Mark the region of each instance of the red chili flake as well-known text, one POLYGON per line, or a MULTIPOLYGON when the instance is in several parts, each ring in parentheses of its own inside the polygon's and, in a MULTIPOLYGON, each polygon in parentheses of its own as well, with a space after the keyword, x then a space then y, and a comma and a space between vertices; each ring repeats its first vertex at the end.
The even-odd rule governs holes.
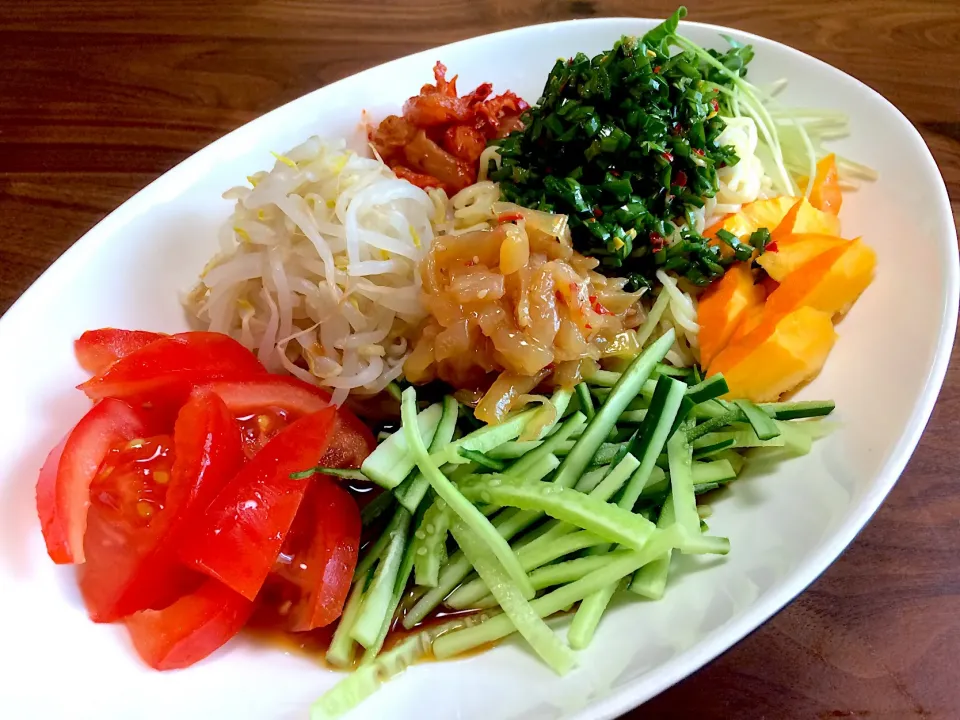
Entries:
POLYGON ((765 251, 774 253, 778 252, 778 247, 776 241, 770 243, 765 246, 765 251))
POLYGON ((497 217, 498 223, 516 222, 523 219, 523 215, 519 212, 509 212, 505 213, 502 213, 497 217))
POLYGON ((465 262, 465 266, 467 267, 471 267, 476 265, 476 264, 473 260, 469 260, 465 262))
POLYGON ((651 232, 649 237, 651 246, 655 252, 660 250, 664 247, 665 243, 665 238, 660 234, 655 232, 651 232))
POLYGON ((568 66, 573 64, 573 58, 571 57, 569 58, 568 59, 567 64, 568 66))
POLYGON ((714 111, 715 112, 719 112, 719 104, 717 100, 718 99, 712 99, 711 102, 711 106, 714 111))
POLYGON ((672 162, 674 158, 672 154, 668 152, 664 152, 661 154, 661 158, 662 157, 669 162, 672 162))
POLYGON ((552 174, 553 170, 551 167, 547 166, 544 171, 548 174, 552 174))
POLYGON ((699 156, 703 156, 705 155, 705 151, 699 148, 693 148, 693 152, 699 156))
POLYGON ((572 282, 568 284, 568 289, 571 294, 576 295, 577 291, 577 287, 576 284, 572 282))
POLYGON ((609 170, 610 174, 615 177, 621 177, 621 173, 619 171, 615 170, 609 170))
POLYGON ((679 122, 674 122, 671 128, 671 133, 676 136, 681 134, 683 131, 683 129, 679 122))
POLYGON ((593 327, 589 324, 585 324, 585 329, 591 330, 592 328, 593 327))
POLYGON ((659 74, 661 71, 661 66, 658 65, 653 68, 653 73, 655 74, 659 74))
POLYGON ((674 180, 674 184, 681 187, 685 187, 687 183, 687 176, 682 170, 677 172, 674 180))
POLYGON ((549 371, 550 371, 554 370, 556 366, 555 363, 551 362, 544 368, 549 371))
POLYGON ((593 213, 596 218, 599 218, 603 216, 603 212, 599 206, 595 206, 593 209, 593 213))
POLYGON ((599 302, 597 296, 590 296, 589 299, 593 310, 598 314, 602 315, 606 315, 613 314, 599 302))

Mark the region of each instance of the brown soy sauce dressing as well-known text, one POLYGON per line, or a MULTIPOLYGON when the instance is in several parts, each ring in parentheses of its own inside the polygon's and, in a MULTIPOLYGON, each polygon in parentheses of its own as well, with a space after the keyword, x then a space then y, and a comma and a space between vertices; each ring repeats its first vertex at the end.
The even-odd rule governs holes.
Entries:
MULTIPOLYGON (((284 619, 275 598, 265 596, 258 605, 257 609, 245 628, 248 637, 266 645, 305 656, 317 661, 325 667, 336 670, 346 669, 329 665, 325 657, 337 627, 337 623, 307 632, 290 632, 284 629, 284 619)), ((439 607, 414 627, 408 630, 401 624, 406 612, 419 598, 419 594, 410 589, 404 597, 385 640, 382 652, 393 648, 420 631, 438 626, 454 618, 469 616, 483 611, 452 611, 439 607)), ((498 643, 490 643, 463 654, 467 656, 482 653, 498 643)), ((363 653, 362 648, 358 647, 351 670, 358 666, 363 653)), ((436 660, 431 651, 417 662, 428 662, 436 660)))
MULTIPOLYGON (((286 629, 286 614, 291 604, 291 586, 273 572, 257 597, 257 606, 245 629, 247 636, 259 643, 306 656, 332 669, 343 670, 327 664, 325 657, 337 627, 336 621, 329 626, 304 632, 292 632, 286 629)), ((402 624, 404 616, 422 594, 409 589, 402 599, 400 605, 384 643, 383 651, 389 650, 420 631, 438 626, 455 618, 472 615, 482 611, 453 611, 440 606, 414 627, 408 630, 402 624)), ((372 483, 343 480, 344 485, 355 499, 361 510, 384 491, 372 483)), ((383 516, 364 530, 360 545, 360 554, 379 537, 390 517, 383 516)), ((358 665, 363 653, 359 646, 355 655, 354 668, 358 665)), ((490 644, 471 651, 468 655, 479 653, 494 645, 490 644)), ((432 653, 428 653, 420 662, 435 660, 432 653)))

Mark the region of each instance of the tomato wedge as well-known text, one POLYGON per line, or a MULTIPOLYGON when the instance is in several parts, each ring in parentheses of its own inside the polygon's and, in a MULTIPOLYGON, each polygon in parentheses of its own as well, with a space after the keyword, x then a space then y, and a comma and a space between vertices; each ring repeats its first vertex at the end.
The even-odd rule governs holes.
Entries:
POLYGON ((344 408, 339 408, 334 426, 332 439, 319 464, 324 467, 341 468, 359 468, 364 460, 371 454, 376 447, 376 441, 370 429, 354 414, 344 408))
POLYGON ((249 599, 254 599, 275 561, 303 498, 307 483, 289 478, 292 473, 317 465, 328 447, 337 413, 336 408, 328 407, 318 412, 307 415, 280 431, 221 491, 207 509, 202 520, 187 532, 179 544, 179 558, 188 566, 202 571, 249 599))
POLYGON ((158 333, 143 331, 133 331, 110 328, 85 331, 74 344, 75 354, 81 367, 92 374, 101 374, 119 359, 127 356, 164 336, 158 333))
POLYGON ((81 563, 85 561, 83 542, 90 502, 90 485, 109 450, 117 445, 151 434, 151 421, 145 414, 118 400, 108 398, 95 405, 77 424, 67 436, 49 455, 40 472, 37 487, 37 508, 48 553, 53 561, 59 564, 81 563))
POLYGON ((330 624, 340 616, 350 588, 358 554, 361 530, 361 522, 359 510, 350 493, 331 478, 318 476, 312 479, 293 525, 274 568, 276 574, 290 583, 297 592, 286 618, 287 629, 294 631, 307 631, 330 624))
POLYGON ((257 377, 235 380, 221 380, 208 383, 204 385, 223 399, 229 409, 238 417, 259 412, 266 408, 280 409, 297 417, 316 412, 330 405, 330 393, 293 377, 265 374, 257 377))
POLYGON ((196 591, 183 597, 164 609, 142 611, 130 616, 125 621, 134 646, 141 658, 151 667, 158 670, 167 670, 187 667, 206 657, 223 645, 241 630, 253 610, 253 603, 214 580, 207 579, 196 591))
POLYGON ((207 504, 239 470, 243 463, 239 427, 221 399, 209 391, 195 390, 178 415, 172 441, 173 462, 162 463, 161 449, 143 445, 126 450, 105 463, 91 488, 92 500, 84 542, 87 561, 79 571, 79 584, 90 616, 96 622, 109 622, 140 610, 164 607, 198 585, 202 577, 178 564, 175 551, 178 533, 200 519, 207 504))
POLYGON ((161 338, 120 359, 104 372, 79 386, 92 400, 108 397, 130 400, 133 404, 144 403, 180 407, 193 387, 209 380, 221 378, 238 378, 267 373, 251 351, 227 335, 209 332, 188 332, 161 338))

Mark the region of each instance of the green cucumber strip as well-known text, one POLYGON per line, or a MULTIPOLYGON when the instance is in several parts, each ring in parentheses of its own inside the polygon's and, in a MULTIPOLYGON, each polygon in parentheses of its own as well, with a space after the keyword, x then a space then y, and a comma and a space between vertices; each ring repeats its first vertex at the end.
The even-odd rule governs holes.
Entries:
POLYGON ((384 533, 389 537, 387 546, 378 563, 372 579, 364 594, 362 604, 356 619, 350 631, 351 637, 366 648, 372 647, 376 642, 384 622, 390 622, 387 617, 408 539, 408 533, 412 515, 404 508, 398 507, 393 518, 384 533))
MULTIPOLYGON (((532 601, 530 605, 540 617, 548 617, 563 610, 574 603, 632 573, 638 568, 660 556, 668 549, 682 545, 687 541, 683 532, 677 525, 665 530, 658 530, 643 550, 628 552, 618 556, 606 556, 607 561, 600 568, 589 573, 578 580, 563 586, 532 601)), ((446 659, 505 637, 517 630, 507 615, 497 615, 472 627, 447 633, 434 642, 433 648, 436 659, 446 659)))
POLYGON ((450 443, 446 447, 431 455, 432 464, 441 465, 445 463, 463 464, 469 461, 459 453, 460 448, 484 453, 508 441, 514 440, 519 437, 527 425, 541 409, 541 407, 525 410, 507 417, 504 422, 496 425, 488 425, 478 429, 450 443))
POLYGON ((654 369, 654 373, 659 376, 668 376, 680 379, 685 379, 691 376, 692 372, 691 368, 683 368, 671 366, 659 362, 654 369))
POLYGON ((416 392, 412 386, 404 391, 401 406, 401 414, 403 429, 406 434, 409 445, 420 470, 428 479, 436 494, 446 502, 450 510, 466 523, 489 548, 502 564, 504 569, 525 597, 533 597, 533 590, 526 575, 509 545, 484 515, 462 495, 460 491, 443 475, 433 461, 416 430, 416 392))
POLYGON ((454 537, 464 554, 487 585, 511 623, 544 661, 559 674, 565 674, 577 663, 573 653, 530 606, 524 590, 511 582, 511 578, 489 547, 462 520, 457 520, 450 526, 454 537))
POLYGON ((794 420, 825 416, 831 414, 836 407, 834 401, 793 401, 795 402, 762 403, 757 406, 771 417, 778 420, 794 420))
MULTIPOLYGON (((443 448, 452 441, 456 428, 459 415, 459 404, 456 399, 451 396, 446 396, 442 403, 442 414, 433 438, 428 447, 429 452, 435 452, 443 448)), ((426 493, 429 488, 429 482, 422 472, 417 471, 412 473, 393 491, 399 503, 412 513, 416 512, 426 493)))
POLYGON ((702 459, 716 454, 722 451, 733 447, 735 442, 732 438, 710 445, 695 449, 693 457, 696 460, 702 459))
POLYGON ((444 633, 477 625, 494 615, 490 613, 478 613, 457 618, 416 634, 346 676, 311 706, 310 720, 336 720, 354 708, 377 691, 380 686, 426 655, 435 639, 444 633))
POLYGON ((549 436, 537 447, 512 464, 504 473, 509 476, 522 477, 543 457, 556 452, 576 431, 584 427, 587 422, 586 416, 581 412, 576 412, 561 423, 555 432, 549 436))
MULTIPOLYGON (((665 551, 662 555, 636 571, 632 578, 628 589, 632 592, 652 600, 658 600, 662 598, 665 590, 669 572, 673 549, 665 551)), ((672 496, 668 496, 660 513, 657 523, 657 527, 662 529, 675 524, 674 506, 672 496)))
MULTIPOLYGON (((671 428, 671 434, 676 431, 687 418, 695 407, 695 404, 691 401, 689 397, 684 396, 681 401, 673 424, 671 428)), ((690 423, 691 427, 694 423, 690 423)))
POLYGON ((341 478, 359 481, 369 481, 369 478, 363 474, 360 470, 355 469, 335 468, 330 468, 318 466, 310 469, 289 474, 290 479, 294 480, 305 479, 317 474, 323 474, 341 478))
POLYGON ((697 404, 692 411, 691 415, 698 420, 705 420, 719 417, 726 413, 728 409, 719 401, 715 399, 697 404))
MULTIPOLYGON (((636 438, 637 453, 641 458, 638 469, 634 472, 618 502, 619 507, 628 512, 632 510, 655 468, 657 459, 672 433, 674 437, 680 433, 673 432, 684 402, 692 404, 686 396, 688 386, 682 381, 667 375, 661 375, 658 379, 648 414, 636 438)), ((590 643, 601 618, 618 586, 614 583, 584 598, 576 613, 567 639, 574 649, 583 649, 590 643)))
POLYGON ((497 447, 492 449, 486 453, 487 457, 500 460, 515 460, 521 458, 542 444, 543 441, 536 440, 528 441, 521 441, 509 441, 497 447))
POLYGON ((676 432, 667 443, 671 490, 671 494, 677 525, 691 535, 698 534, 700 530, 700 519, 697 513, 692 468, 692 449, 687 441, 686 434, 682 432, 676 432))
POLYGON ((603 443, 596 451, 593 457, 588 463, 588 467, 598 465, 613 464, 621 459, 629 450, 626 443, 603 443))
MULTIPOLYGON (((705 483, 697 483, 693 486, 695 495, 699 495, 707 493, 717 489, 721 487, 721 484, 716 482, 709 482, 705 483)), ((698 508, 698 515, 699 513, 699 506, 698 508)))
POLYGON ((462 465, 455 465, 447 464, 441 468, 441 472, 453 482, 457 483, 461 481, 465 478, 480 471, 480 466, 472 462, 462 465))
POLYGON ((483 453, 477 451, 460 448, 459 452, 461 456, 475 463, 481 467, 497 472, 501 472, 506 469, 507 464, 503 460, 499 460, 488 456, 483 453))
MULTIPOLYGON (((361 666, 367 665, 375 661, 379 654, 393 624, 395 616, 413 571, 414 563, 414 542, 407 542, 403 557, 397 575, 393 595, 384 615, 384 621, 374 642, 370 647, 366 648, 361 659, 361 666)), ((419 525, 422 520, 423 510, 413 520, 411 527, 419 525)))
POLYGON ((669 304, 669 293, 662 290, 659 294, 642 326, 637 331, 637 342, 640 347, 643 347, 655 331, 661 319, 669 304))
POLYGON ((385 529, 374 542, 365 548, 356 566, 354 573, 354 581, 361 577, 366 575, 380 559, 390 541, 390 534, 388 531, 391 526, 397 522, 398 516, 395 511, 390 522, 385 529))
POLYGON ((794 423, 778 420, 774 420, 779 432, 785 443, 785 449, 789 452, 796 455, 803 455, 809 453, 812 447, 813 436, 809 432, 805 432, 801 427, 804 423, 794 423))
MULTIPOLYGON (((517 553, 523 567, 529 572, 561 558, 584 549, 606 544, 605 539, 586 531, 576 531, 561 537, 547 545, 532 544, 519 549, 517 553)), ((474 608, 475 603, 491 592, 482 578, 476 577, 464 583, 444 600, 444 605, 454 610, 464 610, 474 608)))
POLYGON ((555 483, 562 487, 572 487, 590 464, 604 440, 629 402, 635 397, 650 375, 656 363, 661 361, 674 342, 675 332, 671 329, 633 360, 625 372, 619 377, 612 391, 564 460, 557 472, 555 483))
MULTIPOLYGON (((788 444, 783 433, 778 437, 767 440, 760 440, 750 426, 733 425, 734 429, 718 432, 711 432, 703 435, 692 441, 692 446, 696 449, 707 447, 732 439, 734 443, 733 448, 766 447, 783 447, 788 444)), ((687 434, 688 440, 691 433, 688 430, 687 434)))
POLYGON ((588 420, 593 418, 596 413, 590 393, 589 388, 585 382, 581 382, 575 386, 574 390, 577 399, 580 412, 584 413, 588 420))
POLYGON ((741 411, 737 408, 733 408, 726 411, 722 414, 709 419, 687 431, 687 438, 689 442, 693 442, 704 436, 718 431, 737 422, 741 417, 741 411))
POLYGON ((696 404, 701 404, 719 397, 729 392, 729 388, 722 374, 718 373, 687 389, 687 397, 696 404))
POLYGON ((615 372, 602 370, 598 369, 586 378, 588 384, 593 386, 613 388, 621 378, 622 374, 615 372))
POLYGON ((640 460, 640 466, 630 479, 618 503, 621 508, 632 510, 644 487, 650 478, 659 456, 669 437, 686 392, 686 386, 683 382, 667 376, 661 376, 657 382, 649 412, 639 431, 635 442, 631 440, 631 445, 635 445, 634 452, 640 460))
POLYGON ((746 462, 745 458, 738 453, 732 450, 725 450, 716 454, 716 458, 720 460, 724 460, 730 463, 735 472, 738 476, 746 462))
POLYGON ((471 500, 503 506, 517 507, 523 510, 535 510, 594 533, 610 541, 620 543, 634 549, 641 548, 655 529, 652 523, 637 515, 593 497, 555 483, 516 480, 502 476, 482 476, 460 488, 463 496, 471 500))
POLYGON ((440 568, 447 559, 446 542, 450 521, 445 502, 438 497, 423 514, 423 517, 416 530, 411 544, 415 573, 415 581, 417 585, 428 587, 438 586, 440 568))
POLYGON ((361 511, 361 519, 363 527, 367 527, 373 523, 391 507, 394 499, 391 493, 387 492, 382 492, 365 505, 361 511))
POLYGON ((619 418, 618 422, 624 424, 642 424, 648 413, 648 409, 643 409, 639 410, 627 410, 619 418))
MULTIPOLYGON (((404 432, 397 431, 378 446, 364 461, 361 466, 361 471, 369 478, 386 489, 391 490, 400 484, 416 466, 404 432)), ((423 442, 427 444, 432 442, 443 413, 443 404, 435 403, 417 415, 415 425, 423 442)))
MULTIPOLYGON (((608 556, 591 555, 543 566, 532 571, 529 576, 536 591, 548 588, 573 582, 602 567, 609 562, 630 553, 630 550, 614 550, 608 556)), ((491 595, 486 595, 473 603, 471 607, 475 609, 491 609, 497 607, 496 599, 491 595)))
POLYGON ((396 382, 391 382, 387 384, 386 390, 388 394, 399 402, 401 399, 402 390, 396 382))
POLYGON ((725 483, 736 478, 737 474, 732 464, 727 459, 719 459, 711 462, 694 462, 692 465, 692 478, 695 485, 710 483, 725 483))
MULTIPOLYGON (((618 583, 614 582, 582 599, 569 629, 567 639, 572 649, 577 650, 586 648, 592 639, 601 618, 618 587, 618 583)), ((667 374, 660 377, 669 377, 667 374)))
POLYGON ((612 467, 608 465, 598 467, 588 470, 577 482, 574 489, 580 492, 589 493, 595 489, 609 472, 612 467))
POLYGON ((741 411, 745 419, 751 426, 759 439, 764 440, 769 440, 780 435, 780 432, 774 420, 762 410, 749 400, 740 399, 733 402, 741 411))
POLYGON ((352 666, 354 657, 356 644, 351 635, 351 631, 361 608, 364 593, 370 578, 369 572, 354 581, 332 639, 325 656, 326 661, 335 667, 348 668, 352 666))

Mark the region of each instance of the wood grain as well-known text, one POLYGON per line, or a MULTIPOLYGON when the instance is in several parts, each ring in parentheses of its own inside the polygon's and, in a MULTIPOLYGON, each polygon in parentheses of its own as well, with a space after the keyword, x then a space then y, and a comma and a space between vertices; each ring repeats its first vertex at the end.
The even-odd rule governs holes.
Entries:
MULTIPOLYGON (((5 311, 42 271, 93 224, 151 180, 224 133, 315 88, 365 68, 422 49, 495 30, 562 19, 608 15, 664 16, 675 8, 673 2, 574 0, 350 0, 224 0, 220 2, 101 0, 0 0, 0 310, 5 311)), ((806 718, 960 718, 956 657, 960 654, 960 491, 955 484, 960 453, 960 374, 954 361, 935 413, 917 452, 892 495, 855 542, 823 577, 775 618, 716 661, 628 717, 702 720, 806 718)), ((695 20, 732 26, 782 41, 847 71, 891 99, 920 129, 939 162, 957 211, 960 205, 960 9, 957 0, 787 0, 691 0, 687 3, 695 20)))

